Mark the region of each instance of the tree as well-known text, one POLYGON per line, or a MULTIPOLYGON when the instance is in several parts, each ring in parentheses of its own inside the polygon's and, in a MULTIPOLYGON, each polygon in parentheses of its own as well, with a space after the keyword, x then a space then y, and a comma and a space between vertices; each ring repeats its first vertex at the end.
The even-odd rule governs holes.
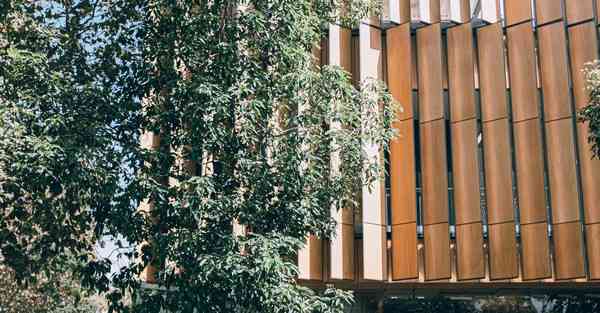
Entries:
POLYGON ((79 270, 84 285, 107 293, 112 310, 126 312, 192 311, 201 312, 340 312, 350 295, 332 288, 320 293, 296 285, 294 256, 308 234, 330 237, 334 224, 329 214, 331 208, 355 207, 355 189, 379 179, 383 171, 378 158, 368 158, 363 145, 373 143, 385 150, 394 133, 391 127, 394 108, 391 98, 377 81, 364 81, 357 91, 348 74, 336 66, 319 66, 313 52, 331 22, 353 24, 377 8, 370 1, 347 1, 343 11, 338 1, 325 0, 183 1, 168 0, 130 1, 89 0, 57 1, 41 3, 13 0, 1 6, 0 97, 0 247, 3 263, 18 271, 21 280, 69 252, 82 261, 79 270), (124 253, 131 262, 108 281, 109 261, 89 255, 94 241, 107 234, 121 236, 131 249, 124 253), (342 166, 339 171, 331 167, 331 154, 338 153, 342 166), (138 276, 143 273, 156 283, 150 288, 140 283, 138 276), (122 298, 131 294, 134 306, 123 305, 122 298), (233 232, 233 225, 241 225, 243 232, 233 232))
POLYGON ((587 88, 589 95, 589 104, 579 112, 579 120, 583 123, 587 123, 588 131, 588 140, 591 145, 592 152, 595 157, 600 157, 600 63, 597 61, 586 65, 585 73, 587 84, 587 88))

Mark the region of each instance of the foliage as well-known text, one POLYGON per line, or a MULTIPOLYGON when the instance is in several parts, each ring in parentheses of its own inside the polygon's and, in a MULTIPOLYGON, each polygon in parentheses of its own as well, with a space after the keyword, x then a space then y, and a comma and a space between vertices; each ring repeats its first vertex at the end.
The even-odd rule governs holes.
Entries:
POLYGON ((68 274, 55 271, 49 275, 41 274, 36 275, 36 281, 26 286, 17 284, 13 270, 0 265, 0 312, 5 313, 95 313, 101 307, 93 299, 86 296, 75 279, 68 274))
POLYGON ((32 1, 16 0, 0 5, 0 245, 2 263, 14 269, 20 282, 62 260, 65 255, 74 255, 81 265, 77 269, 85 286, 107 293, 113 311, 130 312, 189 311, 206 312, 340 312, 351 295, 333 288, 320 293, 296 285, 294 255, 309 233, 328 238, 334 226, 329 209, 356 206, 355 188, 372 183, 383 174, 378 158, 370 158, 363 145, 376 143, 384 150, 394 133, 391 128, 394 106, 379 81, 362 81, 360 91, 353 87, 348 73, 336 66, 319 66, 312 51, 326 34, 326 24, 339 21, 352 25, 378 6, 375 2, 352 0, 343 18, 339 0, 272 0, 234 1, 118 0, 32 1), (120 237, 131 247, 123 254, 130 262, 109 280, 110 260, 93 258, 92 245, 104 235, 120 237), (150 287, 141 284, 138 278, 143 269, 156 269, 156 284, 150 287), (340 172, 331 170, 331 155, 338 152, 344 166, 340 172), (232 231, 235 223, 245 225, 243 234, 232 231), (123 297, 133 296, 134 308, 122 302, 123 297))
POLYGON ((589 104, 579 112, 579 118, 580 122, 585 123, 588 130, 588 140, 591 145, 591 147, 594 157, 600 157, 600 62, 596 61, 587 65, 584 71, 587 83, 587 88, 589 96, 589 104))

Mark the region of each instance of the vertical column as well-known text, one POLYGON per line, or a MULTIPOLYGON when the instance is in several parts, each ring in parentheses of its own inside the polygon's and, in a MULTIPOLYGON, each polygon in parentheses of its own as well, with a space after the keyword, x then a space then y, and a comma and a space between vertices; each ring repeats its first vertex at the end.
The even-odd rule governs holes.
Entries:
MULTIPOLYGON (((304 280, 316 280, 318 281, 323 280, 323 241, 315 235, 309 234, 307 237, 306 243, 304 247, 298 251, 298 278, 304 280)), ((323 43, 315 45, 312 50, 313 56, 315 59, 315 68, 321 65, 327 64, 327 54, 329 49, 326 48, 326 43, 323 43)), ((234 230, 241 231, 240 225, 236 222, 234 225, 234 230)))
MULTIPOLYGON (((581 184, 583 195, 584 219, 590 279, 600 279, 600 193, 598 189, 600 182, 600 160, 592 158, 591 146, 588 142, 588 125, 579 123, 577 127, 581 174, 581 184)), ((583 71, 585 64, 598 59, 598 42, 597 31, 594 21, 590 21, 569 27, 569 45, 572 70, 572 82, 576 109, 579 110, 587 106, 589 100, 583 71)), ((567 16, 569 16, 569 5, 574 5, 567 1, 567 16)))
POLYGON ((581 231, 580 214, 574 133, 573 124, 573 111, 571 102, 569 76, 569 67, 567 53, 567 44, 562 13, 561 1, 538 0, 536 10, 540 24, 537 29, 539 44, 541 82, 544 102, 544 114, 546 134, 549 179, 552 211, 555 275, 556 279, 571 279, 585 276, 584 256, 582 245, 583 240, 581 231))
POLYGON ((480 204, 480 183, 479 179, 480 167, 478 159, 478 145, 477 140, 478 134, 477 113, 475 99, 473 32, 470 22, 448 29, 447 36, 449 81, 452 160, 453 164, 454 202, 456 215, 457 274, 459 280, 484 278, 485 274, 483 247, 483 239, 480 204))
MULTIPOLYGON (((338 208, 333 205, 331 214, 336 222, 335 234, 330 243, 330 278, 338 280, 354 280, 354 213, 352 208, 338 208)), ((351 30, 333 24, 329 26, 329 64, 339 66, 350 73, 352 69, 351 50, 351 30)), ((331 159, 332 175, 336 175, 340 169, 340 159, 339 152, 334 152, 331 159)), ((338 129, 342 126, 334 122, 329 126, 333 129, 338 129)))
POLYGON ((449 234, 448 181, 445 120, 443 92, 443 78, 442 43, 441 26, 438 19, 434 24, 422 28, 417 31, 417 36, 420 113, 420 148, 422 171, 423 213, 424 235, 425 280, 450 279, 451 273, 449 234))
POLYGON ((481 28, 477 31, 482 116, 486 191, 487 213, 489 229, 489 247, 490 279, 507 279, 516 277, 518 273, 515 226, 513 204, 512 170, 510 128, 508 117, 508 108, 506 94, 505 59, 503 44, 503 33, 501 23, 496 23, 481 28))
POLYGON ((506 38, 508 54, 509 72, 511 84, 512 110, 516 164, 516 173, 520 214, 521 236, 521 257, 523 280, 541 279, 551 277, 550 250, 547 226, 548 218, 546 209, 547 203, 544 181, 544 168, 543 139, 537 78, 534 34, 531 22, 532 18, 531 1, 515 0, 506 0, 506 38))
POLYGON ((416 206, 416 173, 414 133, 414 116, 412 96, 412 78, 413 49, 411 34, 410 21, 401 25, 387 30, 387 47, 388 83, 390 92, 396 101, 402 105, 403 111, 398 113, 394 127, 398 130, 400 136, 391 142, 390 160, 391 215, 392 227, 392 280, 398 280, 418 278, 416 206))
MULTIPOLYGON (((363 256, 364 262, 363 266, 364 274, 364 278, 368 280, 387 280, 387 248, 386 225, 385 188, 385 184, 383 180, 379 179, 370 186, 363 186, 362 193, 363 250, 363 256)), ((375 26, 361 23, 359 27, 359 55, 360 60, 359 65, 360 81, 364 82, 369 79, 382 79, 382 53, 381 30, 375 26)), ((380 147, 374 143, 365 142, 364 147, 366 157, 373 161, 382 162, 382 157, 380 147)))

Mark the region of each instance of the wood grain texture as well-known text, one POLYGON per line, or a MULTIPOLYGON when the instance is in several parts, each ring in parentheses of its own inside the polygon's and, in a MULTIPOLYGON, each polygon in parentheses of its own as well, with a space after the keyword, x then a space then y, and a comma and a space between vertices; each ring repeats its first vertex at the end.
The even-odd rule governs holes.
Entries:
POLYGON ((585 219, 585 223, 600 223, 600 192, 598 192, 598 186, 600 186, 600 160, 596 158, 593 159, 593 154, 591 150, 591 146, 587 140, 589 133, 588 124, 579 123, 577 126, 580 157, 581 175, 581 179, 583 195, 583 200, 585 219))
POLYGON ((449 279, 451 276, 450 249, 449 230, 449 223, 439 223, 441 224, 429 225, 424 226, 424 238, 425 272, 425 280, 434 280, 449 279))
POLYGON ((548 278, 552 276, 550 261, 548 230, 547 232, 548 226, 546 222, 532 224, 521 225, 521 247, 522 255, 521 257, 523 273, 523 280, 531 280, 548 278))
POLYGON ((498 120, 487 122, 483 124, 483 139, 486 189, 488 212, 488 222, 492 224, 514 221, 512 178, 512 168, 510 144, 509 131, 509 123, 507 119, 498 120))
POLYGON ((457 274, 459 280, 479 279, 485 277, 485 272, 483 248, 483 244, 482 223, 471 223, 473 224, 456 225, 456 232, 457 258, 457 274))
POLYGON ((363 274, 365 280, 373 280, 380 281, 387 280, 387 243, 385 226, 369 224, 363 224, 363 274))
POLYGON ((580 22, 593 19, 594 15, 594 6, 592 0, 565 0, 567 21, 569 25, 580 22))
POLYGON ((516 242, 515 227, 514 222, 510 222, 506 223, 489 225, 489 245, 490 279, 494 280, 515 278, 518 274, 518 268, 516 242))
POLYGON ((581 109, 587 105, 589 101, 584 72, 583 73, 586 63, 592 62, 598 58, 598 46, 597 31, 594 25, 594 21, 585 23, 569 27, 569 44, 572 72, 573 89, 575 100, 575 105, 577 109, 581 109))
POLYGON ((592 225, 586 225, 585 227, 586 231, 587 251, 590 278, 596 280, 600 279, 600 224, 594 224, 592 225))
POLYGON ((329 27, 329 35, 328 60, 330 65, 336 65, 341 67, 348 72, 352 72, 351 47, 351 42, 352 38, 351 31, 352 30, 331 24, 329 27))
POLYGON ((336 280, 350 280, 354 279, 354 224, 340 224, 342 223, 336 225, 335 233, 334 237, 330 239, 330 278, 336 280))
POLYGON ((411 119, 402 121, 395 124, 400 135, 391 142, 390 153, 390 171, 391 215, 392 225, 416 221, 416 177, 415 160, 414 129, 414 121, 411 119))
MULTIPOLYGON (((561 0, 536 0, 536 10, 537 24, 539 25, 554 21, 562 18, 562 13, 561 0)), ((580 1, 582 0, 575 0, 580 1)))
POLYGON ((420 135, 421 143, 420 147, 421 153, 423 208, 423 219, 425 225, 444 222, 448 222, 448 189, 447 170, 445 125, 444 120, 437 120, 420 125, 420 135))
POLYGON ((514 139, 515 145, 516 168, 519 206, 520 210, 520 220, 522 224, 526 224, 547 221, 546 204, 546 194, 544 186, 544 161, 542 145, 543 140, 542 136, 540 120, 533 119, 513 124, 514 139))
POLYGON ((573 222, 571 223, 566 223, 553 225, 554 243, 554 257, 556 277, 558 280, 579 278, 585 276, 584 261, 582 242, 581 226, 579 222, 573 222))
POLYGON ((450 111, 451 121, 458 121, 477 117, 477 112, 474 97, 474 71, 473 38, 471 25, 468 23, 448 29, 447 34, 448 65, 449 81, 450 111))
POLYGON ((506 26, 510 26, 516 24, 532 19, 532 12, 531 1, 525 0, 505 0, 505 14, 506 26))
POLYGON ((513 120, 518 121, 539 117, 539 99, 537 86, 536 67, 536 61, 534 39, 534 35, 530 23, 524 23, 507 29, 506 38, 508 54, 509 68, 509 72, 511 84, 511 92, 513 120))
POLYGON ((420 28, 417 32, 417 48, 418 58, 417 56, 419 83, 419 101, 420 121, 423 122, 444 118, 443 81, 442 68, 443 70, 442 57, 441 28, 440 24, 436 24, 420 28))
POLYGON ((392 262, 392 280, 401 280, 418 278, 417 238, 417 227, 416 223, 407 223, 409 224, 395 225, 392 226, 392 246, 391 250, 392 262))
POLYGON ((553 223, 562 223, 576 221, 580 219, 579 208, 579 200, 578 195, 575 156, 575 147, 573 137, 573 127, 571 119, 563 119, 546 123, 546 136, 548 159, 549 182, 552 208, 553 223))
POLYGON ((481 221, 480 196, 480 188, 479 175, 480 169, 478 161, 477 142, 477 120, 471 119, 452 124, 451 126, 452 140, 451 144, 452 152, 454 191, 454 202, 457 224, 462 224, 481 221))
POLYGON ((299 271, 298 278, 308 280, 322 280, 322 267, 323 263, 322 246, 322 241, 315 236, 309 235, 305 247, 298 252, 298 263, 299 271))
POLYGON ((397 120, 405 120, 414 116, 413 110, 412 93, 412 78, 411 67, 413 62, 413 58, 410 24, 404 24, 387 30, 386 40, 387 44, 388 84, 390 92, 394 98, 402 107, 402 111, 397 113, 397 120))
POLYGON ((503 43, 503 32, 500 24, 496 23, 485 27, 479 28, 477 32, 479 57, 479 77, 481 93, 481 100, 482 120, 487 121, 507 117, 508 112, 507 107, 506 91, 505 62, 503 43))
POLYGON ((565 33, 562 22, 557 22, 538 28, 538 35, 542 90, 544 99, 544 114, 547 121, 554 120, 571 116, 572 112, 569 91, 569 79, 567 63, 567 54, 565 33))

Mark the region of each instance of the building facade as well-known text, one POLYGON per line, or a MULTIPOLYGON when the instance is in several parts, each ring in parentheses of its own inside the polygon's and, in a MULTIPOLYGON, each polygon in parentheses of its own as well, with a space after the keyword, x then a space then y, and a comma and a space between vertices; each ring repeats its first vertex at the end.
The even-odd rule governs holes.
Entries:
POLYGON ((355 30, 332 25, 320 53, 322 63, 339 65, 351 72, 356 82, 371 77, 385 80, 393 96, 403 107, 395 123, 400 135, 393 143, 387 159, 389 175, 370 189, 362 189, 362 210, 331 212, 338 223, 335 239, 325 241, 311 236, 306 248, 299 252, 300 281, 305 285, 318 288, 331 284, 380 297, 421 293, 463 294, 496 293, 600 292, 600 160, 592 158, 585 125, 577 122, 577 111, 588 104, 583 70, 586 63, 599 59, 598 26, 600 19, 600 0, 582 0, 388 0, 382 17, 365 20, 355 30))

